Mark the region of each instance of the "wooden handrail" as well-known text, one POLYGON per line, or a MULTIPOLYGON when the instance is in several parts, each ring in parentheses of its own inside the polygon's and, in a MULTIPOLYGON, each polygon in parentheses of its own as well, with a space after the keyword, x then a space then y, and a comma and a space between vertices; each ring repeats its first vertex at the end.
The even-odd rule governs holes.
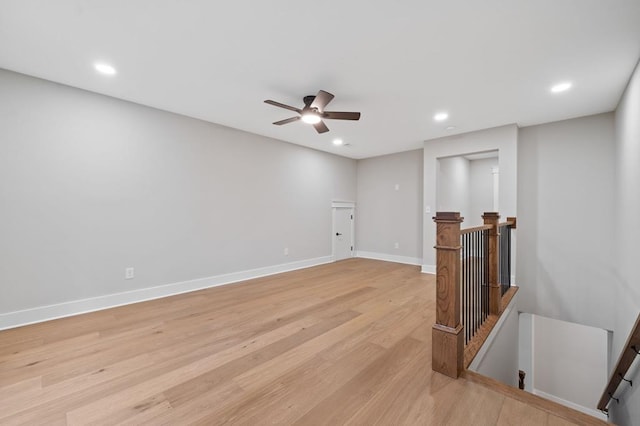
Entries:
POLYGON ((479 231, 485 230, 489 230, 493 229, 493 225, 483 225, 479 226, 460 230, 461 235, 467 234, 479 231))
POLYGON ((498 224, 499 227, 505 226, 509 226, 513 229, 516 229, 517 225, 517 222, 516 217, 507 217, 507 221, 498 224))
POLYGON ((640 350, 640 313, 622 350, 616 366, 613 371, 609 381, 598 403, 597 408, 602 411, 606 411, 606 407, 611 399, 634 361, 640 350))

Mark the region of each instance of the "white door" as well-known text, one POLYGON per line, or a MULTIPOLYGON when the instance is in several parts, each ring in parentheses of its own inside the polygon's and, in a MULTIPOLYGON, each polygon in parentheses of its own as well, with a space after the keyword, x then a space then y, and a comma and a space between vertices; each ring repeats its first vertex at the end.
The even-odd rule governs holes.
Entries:
POLYGON ((333 245, 333 257, 334 261, 352 257, 354 252, 353 229, 354 209, 349 207, 333 207, 333 245))

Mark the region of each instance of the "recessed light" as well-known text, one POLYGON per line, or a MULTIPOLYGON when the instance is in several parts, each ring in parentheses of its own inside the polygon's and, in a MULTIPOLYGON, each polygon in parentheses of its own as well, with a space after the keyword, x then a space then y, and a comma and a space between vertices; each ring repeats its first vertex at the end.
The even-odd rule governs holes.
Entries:
POLYGON ((320 122, 321 120, 320 116, 314 113, 304 113, 302 116, 302 121, 309 124, 316 124, 320 122))
POLYGON ((450 131, 456 129, 456 126, 449 126, 445 128, 445 130, 450 131))
POLYGON ((445 112, 440 112, 436 114, 435 114, 433 118, 436 121, 443 121, 447 119, 449 115, 445 112))
POLYGON ((551 87, 551 92, 554 93, 558 93, 563 92, 568 90, 572 87, 572 83, 570 82, 562 82, 551 87))
POLYGON ((336 139, 334 139, 333 142, 334 145, 339 146, 343 145, 343 140, 338 138, 336 139))
POLYGON ((116 73, 116 69, 112 66, 108 64, 104 63, 94 63, 94 68, 99 72, 106 75, 115 75, 116 73))

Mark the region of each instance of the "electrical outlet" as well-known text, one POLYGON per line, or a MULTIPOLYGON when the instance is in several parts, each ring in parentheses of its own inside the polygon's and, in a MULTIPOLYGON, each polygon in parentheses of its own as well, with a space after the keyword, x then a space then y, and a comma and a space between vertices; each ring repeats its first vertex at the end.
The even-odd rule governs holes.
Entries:
POLYGON ((395 249, 399 249, 399 244, 397 241, 394 245, 395 249))
POLYGON ((425 209, 425 213, 431 213, 431 208, 430 206, 426 206, 425 209))
POLYGON ((289 252, 289 249, 288 248, 284 248, 284 255, 287 256, 288 256, 289 252))
POLYGON ((127 267, 125 270, 125 279, 132 279, 136 276, 135 275, 134 267, 127 267))
POLYGON ((399 184, 395 184, 395 188, 394 186, 395 191, 399 191, 400 187, 400 186, 399 184))

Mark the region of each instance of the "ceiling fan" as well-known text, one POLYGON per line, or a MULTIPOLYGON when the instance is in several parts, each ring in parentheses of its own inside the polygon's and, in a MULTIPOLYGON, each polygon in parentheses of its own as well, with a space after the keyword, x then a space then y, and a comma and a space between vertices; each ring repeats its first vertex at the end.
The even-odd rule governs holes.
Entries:
POLYGON ((325 107, 334 98, 333 94, 320 90, 315 96, 311 95, 303 97, 303 101, 305 106, 301 109, 287 105, 271 100, 264 100, 265 103, 282 108, 297 112, 299 116, 277 121, 272 124, 277 125, 282 125, 301 120, 306 123, 312 124, 318 133, 324 133, 330 130, 321 119, 356 120, 360 119, 360 112, 347 112, 325 111, 325 107))

